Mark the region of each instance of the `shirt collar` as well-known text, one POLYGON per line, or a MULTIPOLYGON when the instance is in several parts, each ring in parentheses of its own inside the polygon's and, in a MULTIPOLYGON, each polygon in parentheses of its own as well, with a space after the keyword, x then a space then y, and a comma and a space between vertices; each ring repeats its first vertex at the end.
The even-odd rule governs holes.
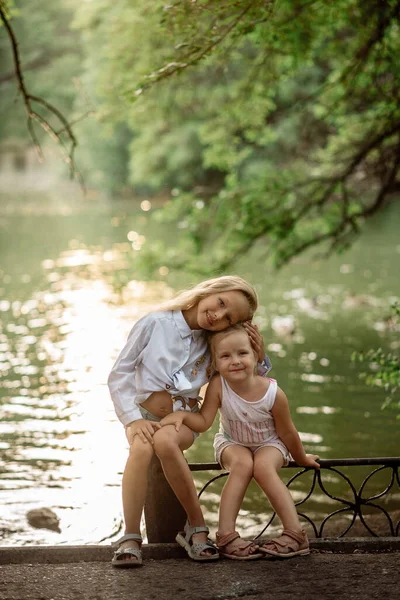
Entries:
POLYGON ((203 329, 196 330, 192 330, 187 323, 181 311, 173 311, 173 317, 176 324, 179 332, 182 338, 193 336, 193 338, 203 337, 203 329))

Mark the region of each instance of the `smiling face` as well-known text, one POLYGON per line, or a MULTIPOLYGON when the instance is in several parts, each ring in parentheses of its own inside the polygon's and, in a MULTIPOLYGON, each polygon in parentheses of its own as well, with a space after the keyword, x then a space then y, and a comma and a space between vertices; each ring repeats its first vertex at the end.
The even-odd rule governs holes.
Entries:
POLYGON ((229 382, 238 382, 243 381, 255 373, 257 362, 257 358, 251 346, 249 337, 245 330, 235 330, 225 335, 215 336, 212 342, 212 350, 213 360, 216 370, 229 382))
POLYGON ((196 307, 196 319, 198 327, 213 332, 221 331, 232 325, 248 319, 250 314, 250 308, 249 303, 245 295, 241 291, 233 290, 209 295, 199 301, 196 307))

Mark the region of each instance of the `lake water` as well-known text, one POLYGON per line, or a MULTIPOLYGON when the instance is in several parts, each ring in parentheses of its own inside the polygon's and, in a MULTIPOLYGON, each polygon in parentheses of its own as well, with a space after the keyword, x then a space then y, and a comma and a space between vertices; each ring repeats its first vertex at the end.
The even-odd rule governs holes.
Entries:
MULTIPOLYGON (((178 229, 148 222, 154 209, 148 202, 107 201, 97 198, 83 200, 77 192, 69 196, 60 192, 49 196, 2 196, 0 210, 0 411, 0 528, 2 545, 108 543, 117 536, 121 523, 120 483, 126 455, 126 446, 122 426, 117 422, 106 386, 107 375, 134 322, 171 293, 196 281, 182 273, 169 273, 161 267, 159 281, 141 281, 130 258, 152 239, 176 239, 178 229), (49 507, 59 516, 61 533, 28 526, 26 512, 38 507, 49 507), (126 278, 131 282, 120 293, 126 278)), ((366 386, 358 377, 363 368, 350 363, 351 352, 379 346, 398 350, 398 333, 390 329, 390 303, 399 296, 400 214, 393 208, 366 226, 366 234, 344 255, 315 260, 303 256, 277 274, 265 265, 261 247, 239 261, 235 271, 256 285, 261 303, 257 319, 274 366, 272 374, 289 397, 293 417, 307 451, 327 458, 399 456, 399 422, 392 411, 380 409, 385 393, 366 386)), ((270 510, 255 486, 251 487, 238 524, 251 530, 264 521, 270 510)), ((214 429, 203 435, 187 453, 188 462, 213 462, 212 440, 214 429)), ((203 498, 209 524, 215 525, 219 488, 214 485, 203 498)), ((312 510, 323 513, 330 501, 317 497, 312 510)), ((384 488, 385 479, 377 476, 370 484, 372 492, 384 488)), ((195 476, 199 486, 210 477, 203 473, 195 476)), ((301 485, 293 490, 295 497, 301 493, 301 485)))

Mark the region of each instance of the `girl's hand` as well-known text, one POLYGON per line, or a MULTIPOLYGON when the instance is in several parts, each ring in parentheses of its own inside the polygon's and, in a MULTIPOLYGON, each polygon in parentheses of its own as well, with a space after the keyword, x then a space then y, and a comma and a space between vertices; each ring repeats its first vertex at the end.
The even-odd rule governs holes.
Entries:
POLYGON ((184 421, 185 411, 177 410, 179 411, 173 412, 164 417, 160 422, 161 426, 174 425, 176 431, 178 432, 180 429, 184 421))
POLYGON ((153 445, 153 436, 156 431, 161 428, 160 422, 151 421, 143 419, 139 419, 135 421, 126 426, 126 435, 130 446, 132 444, 134 439, 135 435, 138 435, 142 442, 146 443, 149 442, 153 445))
POLYGON ((315 461, 320 458, 318 455, 307 454, 305 460, 297 464, 300 464, 300 466, 309 467, 313 468, 320 469, 320 465, 315 461))
POLYGON ((259 331, 257 326, 253 324, 249 321, 245 321, 243 325, 250 339, 251 345, 254 350, 257 354, 259 363, 263 361, 265 356, 264 340, 259 331))

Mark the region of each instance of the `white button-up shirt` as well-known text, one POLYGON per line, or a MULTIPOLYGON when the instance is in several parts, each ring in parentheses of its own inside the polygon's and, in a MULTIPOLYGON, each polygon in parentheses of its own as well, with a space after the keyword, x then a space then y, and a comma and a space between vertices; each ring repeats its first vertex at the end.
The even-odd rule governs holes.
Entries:
POLYGON ((205 330, 191 330, 185 320, 181 311, 156 312, 151 313, 138 321, 131 330, 126 344, 116 361, 108 378, 108 385, 118 418, 125 425, 142 417, 138 405, 145 401, 155 391, 166 391, 173 396, 178 395, 188 398, 195 398, 199 395, 200 389, 208 381, 207 370, 210 364, 210 359, 205 330))
MULTIPOLYGON (((118 418, 124 426, 142 417, 139 407, 153 392, 166 391, 172 396, 182 396, 186 398, 197 398, 201 389, 208 381, 211 370, 211 363, 205 330, 191 330, 180 311, 155 311, 142 318, 133 326, 125 346, 114 364, 108 379, 108 385, 118 418)), ((267 355, 259 367, 260 374, 266 374, 272 367, 267 355)), ((183 405, 174 402, 174 409, 178 409, 183 405)))

